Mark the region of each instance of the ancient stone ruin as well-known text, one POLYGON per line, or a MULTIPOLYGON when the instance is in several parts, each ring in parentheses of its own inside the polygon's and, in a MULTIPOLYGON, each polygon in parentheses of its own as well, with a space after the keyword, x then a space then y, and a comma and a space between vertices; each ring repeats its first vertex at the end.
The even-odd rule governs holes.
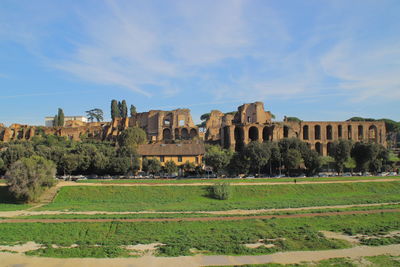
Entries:
POLYGON ((110 122, 96 122, 86 123, 70 121, 63 127, 49 127, 14 124, 9 127, 0 124, 0 141, 8 142, 14 140, 29 140, 33 137, 40 134, 63 136, 73 140, 80 140, 83 136, 100 140, 115 140, 124 129, 135 126, 141 127, 147 134, 149 143, 172 143, 178 141, 201 139, 208 143, 219 144, 225 148, 238 149, 252 141, 277 141, 281 139, 294 137, 306 142, 314 149, 322 155, 328 155, 331 148, 332 142, 341 138, 356 141, 365 141, 379 143, 386 147, 386 130, 384 121, 360 122, 350 121, 334 122, 320 121, 292 121, 285 118, 282 122, 272 121, 272 113, 265 111, 263 102, 256 102, 239 106, 236 113, 225 114, 217 110, 212 110, 206 124, 205 136, 193 122, 189 109, 179 109, 168 111, 156 110, 140 113, 128 118, 118 118, 110 122))

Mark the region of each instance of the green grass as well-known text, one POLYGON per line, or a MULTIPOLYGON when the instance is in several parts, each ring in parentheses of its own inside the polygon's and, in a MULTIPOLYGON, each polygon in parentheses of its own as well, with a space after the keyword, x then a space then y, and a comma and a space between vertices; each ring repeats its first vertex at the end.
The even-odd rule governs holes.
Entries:
POLYGON ((379 256, 365 257, 360 258, 364 261, 364 264, 360 264, 361 260, 346 258, 334 258, 326 260, 315 262, 306 262, 299 264, 273 264, 275 263, 267 264, 243 265, 243 267, 355 267, 360 266, 383 267, 400 267, 400 257, 396 256, 383 255, 379 256), (365 265, 365 261, 372 263, 371 265, 365 265))
MULTIPOLYGON (((62 223, 54 224, 32 223, 0 223, 0 244, 7 244, 24 243, 30 241, 42 244, 46 244, 49 248, 42 250, 39 255, 52 255, 50 244, 55 244, 63 246, 69 246, 73 244, 88 247, 99 245, 106 247, 112 247, 124 245, 145 244, 157 242, 167 244, 158 249, 159 255, 175 256, 182 255, 190 255, 189 248, 195 248, 209 254, 232 255, 254 255, 270 253, 281 251, 333 249, 349 247, 347 242, 339 240, 332 240, 324 238, 318 231, 325 230, 340 232, 348 232, 371 235, 400 229, 399 213, 382 213, 378 214, 354 215, 327 217, 319 217, 259 220, 191 222, 144 222, 130 223, 120 222, 98 223, 62 223), (260 239, 277 239, 271 242, 276 246, 272 248, 263 248, 251 249, 247 248, 242 244, 253 243, 260 239), (276 238, 285 238, 284 240, 276 238)), ((74 256, 77 251, 63 252, 64 257, 74 256)))
POLYGON ((40 256, 58 258, 83 258, 87 257, 92 258, 106 258, 125 257, 129 257, 129 252, 125 249, 115 246, 84 246, 77 247, 71 248, 56 248, 48 247, 37 250, 32 251, 25 253, 28 255, 40 256))
POLYGON ((20 204, 15 201, 9 192, 7 187, 5 186, 0 186, 0 211, 13 211, 26 209, 30 207, 32 206, 28 204, 20 204))
POLYGON ((190 211, 213 210, 248 209, 275 208, 320 206, 350 204, 400 202, 400 182, 375 182, 373 183, 325 184, 289 185, 276 185, 272 186, 264 185, 255 185, 232 187, 232 196, 227 200, 219 200, 209 197, 209 186, 189 186, 181 187, 177 186, 157 187, 126 187, 112 186, 108 187, 94 186, 86 186, 63 187, 52 203, 38 209, 38 210, 105 211, 139 211, 144 210, 167 211, 190 211))
POLYGON ((220 182, 243 183, 270 182, 292 182, 296 179, 298 181, 308 181, 312 182, 317 181, 334 181, 357 180, 364 180, 387 179, 399 179, 400 181, 400 176, 383 177, 377 176, 356 176, 352 177, 330 177, 308 178, 310 177, 303 178, 255 178, 251 179, 241 178, 205 178, 187 179, 183 178, 177 179, 96 179, 80 180, 76 183, 117 183, 152 183, 168 184, 183 183, 187 184, 194 183, 211 183, 220 182))

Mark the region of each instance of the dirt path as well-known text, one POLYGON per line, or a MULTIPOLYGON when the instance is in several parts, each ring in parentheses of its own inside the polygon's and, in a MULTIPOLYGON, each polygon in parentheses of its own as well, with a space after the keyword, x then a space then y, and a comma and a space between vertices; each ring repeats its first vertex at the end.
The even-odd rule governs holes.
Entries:
POLYGON ((345 208, 366 207, 377 207, 385 205, 396 205, 400 204, 400 202, 394 202, 390 203, 379 203, 357 204, 345 205, 323 206, 302 207, 298 208, 290 208, 268 209, 255 209, 249 210, 237 209, 233 210, 211 211, 124 211, 120 212, 100 211, 34 211, 32 210, 39 207, 45 204, 40 204, 30 208, 26 210, 12 211, 8 211, 0 212, 0 217, 4 218, 8 218, 20 216, 50 215, 64 215, 68 214, 77 215, 118 215, 141 214, 202 214, 225 215, 250 215, 271 212, 299 211, 309 210, 328 209, 341 209, 345 208))
POLYGON ((173 218, 149 218, 127 219, 70 219, 8 219, 0 220, 0 223, 55 223, 78 222, 111 222, 115 221, 124 222, 166 222, 189 221, 230 221, 237 220, 260 219, 283 218, 298 218, 309 217, 332 216, 342 215, 363 214, 373 214, 385 212, 391 213, 396 212, 400 212, 400 209, 380 209, 378 210, 356 211, 344 211, 334 212, 314 213, 294 214, 286 215, 270 215, 248 216, 241 216, 219 217, 195 217, 173 218))
MULTIPOLYGON (((68 186, 203 186, 214 185, 214 182, 194 183, 114 183, 110 182, 104 183, 80 183, 68 181, 62 181, 57 184, 57 187, 68 186)), ((296 184, 321 184, 344 183, 350 183, 381 182, 385 182, 400 181, 399 179, 386 178, 384 179, 375 179, 353 180, 344 180, 322 181, 301 181, 297 180, 296 184)), ((253 182, 237 182, 229 183, 233 186, 264 185, 280 185, 295 184, 292 182, 256 182, 256 180, 253 182)))
POLYGON ((356 259, 360 257, 384 255, 400 256, 400 244, 375 247, 362 246, 345 249, 314 251, 305 251, 281 252, 268 255, 250 256, 206 256, 202 255, 174 257, 163 257, 147 256, 136 258, 116 258, 112 259, 80 258, 48 258, 27 256, 22 254, 0 253, 0 261, 3 266, 45 267, 56 266, 62 266, 66 267, 73 266, 101 267, 118 266, 124 267, 133 266, 157 266, 168 267, 185 266, 189 267, 202 266, 242 265, 247 264, 263 264, 267 263, 296 264, 303 262, 319 261, 334 258, 346 257, 356 259))

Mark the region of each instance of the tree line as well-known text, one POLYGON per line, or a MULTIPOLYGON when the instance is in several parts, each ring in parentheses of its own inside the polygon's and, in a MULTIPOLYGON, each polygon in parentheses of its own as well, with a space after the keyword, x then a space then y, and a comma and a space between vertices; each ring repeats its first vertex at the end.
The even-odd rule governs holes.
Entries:
MULTIPOLYGON (((116 118, 127 118, 128 116, 128 109, 127 105, 126 100, 119 101, 115 100, 112 100, 111 103, 111 117, 113 121, 116 118)), ((137 114, 136 107, 133 105, 131 105, 130 108, 130 115, 131 117, 137 114)))
POLYGON ((51 161, 55 164, 58 175, 82 174, 91 174, 102 175, 106 174, 113 175, 123 175, 130 172, 135 173, 139 168, 139 156, 136 151, 136 146, 147 141, 146 133, 140 128, 134 126, 123 131, 116 142, 106 141, 99 141, 86 138, 78 142, 66 138, 53 135, 41 135, 33 137, 30 141, 18 140, 6 143, 0 143, 0 174, 3 174, 11 168, 12 164, 24 158, 30 158, 34 156, 38 156, 51 161))
POLYGON ((207 146, 205 157, 205 161, 206 165, 212 167, 214 172, 220 175, 224 174, 228 175, 251 174, 257 175, 266 174, 271 176, 283 173, 290 176, 296 174, 304 173, 309 176, 317 174, 323 165, 331 162, 336 172, 341 173, 346 169, 353 170, 359 172, 365 172, 369 171, 375 173, 392 170, 394 167, 395 162, 399 161, 398 156, 392 154, 385 148, 381 145, 373 143, 353 142, 343 139, 333 142, 329 152, 329 156, 323 157, 317 152, 311 149, 307 143, 295 138, 287 138, 274 142, 269 141, 262 143, 256 142, 252 142, 245 146, 239 151, 235 152, 228 149, 223 149, 219 146, 207 146))

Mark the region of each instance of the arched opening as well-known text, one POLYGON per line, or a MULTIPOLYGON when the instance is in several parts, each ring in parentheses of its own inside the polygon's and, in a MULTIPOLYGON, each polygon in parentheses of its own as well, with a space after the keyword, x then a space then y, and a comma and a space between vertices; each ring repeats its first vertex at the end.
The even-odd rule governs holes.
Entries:
POLYGON ((314 126, 315 140, 320 140, 321 138, 321 129, 320 125, 316 125, 314 126))
POLYGON ((259 136, 258 132, 258 128, 253 126, 249 128, 249 139, 252 141, 257 141, 259 137, 258 134, 259 136))
POLYGON ((348 139, 351 140, 352 138, 352 126, 350 125, 348 125, 348 139))
POLYGON ((327 140, 332 140, 333 135, 332 131, 332 127, 333 126, 329 125, 327 126, 326 127, 326 134, 327 140))
POLYGON ((289 134, 289 127, 288 126, 284 126, 283 130, 283 134, 284 138, 288 138, 289 134))
POLYGON ((332 150, 332 144, 333 143, 329 142, 327 144, 327 154, 328 156, 332 156, 333 151, 332 150))
POLYGON ((321 156, 323 152, 323 151, 321 143, 317 142, 315 145, 315 149, 321 156))
POLYGON ((192 139, 196 137, 197 136, 197 132, 196 129, 191 129, 190 132, 190 138, 192 139))
POLYGON ((270 127, 267 126, 263 128, 263 141, 272 141, 273 133, 273 129, 274 128, 270 127))
POLYGON ((165 128, 163 131, 163 140, 170 140, 172 139, 171 130, 169 128, 165 128))
POLYGON ((364 136, 363 131, 363 127, 364 126, 360 125, 358 127, 358 140, 363 140, 364 136))
POLYGON ((342 133, 343 129, 342 131, 342 125, 338 125, 338 138, 342 138, 342 133))
POLYGON ((180 139, 179 128, 175 128, 174 132, 175 136, 175 139, 180 139))
POLYGON ((368 138, 370 142, 375 142, 375 144, 378 140, 378 131, 376 126, 375 125, 371 125, 369 128, 368 133, 368 138))
POLYGON ((309 140, 309 129, 308 125, 304 125, 303 128, 303 140, 309 140))
POLYGON ((189 139, 190 135, 189 137, 189 133, 187 129, 186 128, 182 128, 181 133, 182 140, 183 139, 189 139))
POLYGON ((244 145, 243 143, 244 139, 244 133, 242 128, 240 127, 235 127, 234 132, 235 146, 235 150, 238 151, 242 149, 244 145))

